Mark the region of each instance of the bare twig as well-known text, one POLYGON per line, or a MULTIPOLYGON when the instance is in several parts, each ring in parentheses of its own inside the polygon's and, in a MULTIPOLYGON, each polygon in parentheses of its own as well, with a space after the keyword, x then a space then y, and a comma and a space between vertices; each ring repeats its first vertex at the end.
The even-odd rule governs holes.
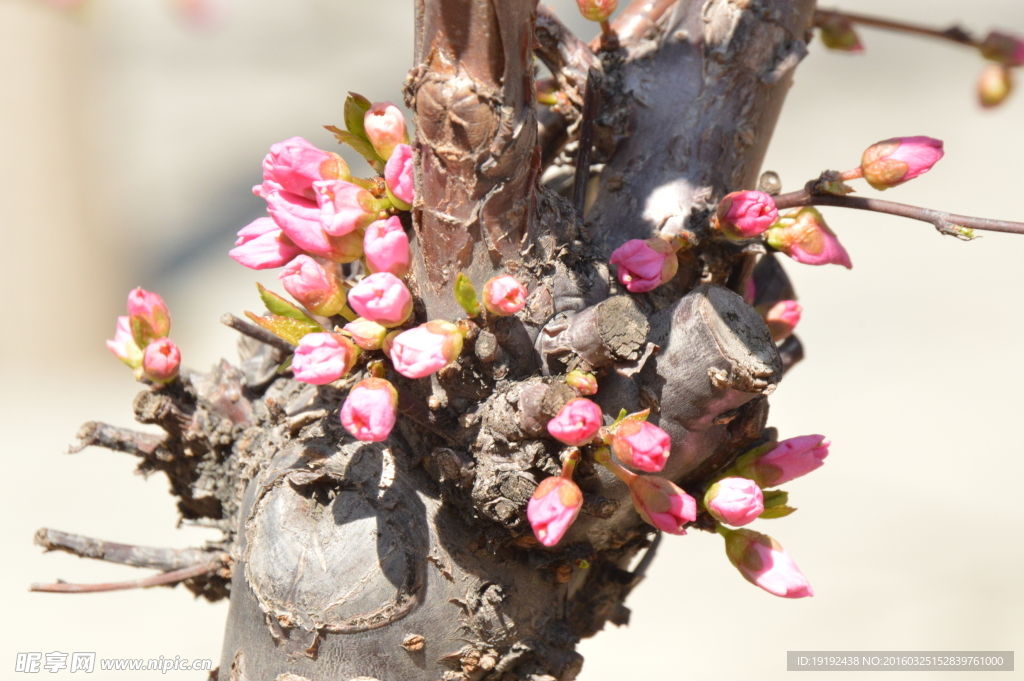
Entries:
POLYGON ((805 188, 798 191, 780 195, 774 198, 777 208, 782 209, 818 205, 835 206, 895 215, 930 223, 941 233, 962 238, 970 238, 970 234, 964 230, 978 230, 1020 234, 1024 234, 1024 223, 998 220, 953 214, 941 211, 878 199, 827 194, 813 194, 805 188))
POLYGON ((76 442, 69 447, 68 453, 75 454, 90 446, 98 446, 112 450, 131 454, 144 458, 159 458, 157 453, 168 436, 144 433, 99 422, 87 422, 81 427, 76 435, 76 442))
POLYGON ((199 549, 179 549, 157 548, 129 545, 105 541, 80 535, 66 533, 47 528, 40 528, 34 538, 34 543, 49 552, 56 550, 67 552, 77 556, 136 567, 171 571, 208 563, 213 559, 223 557, 222 552, 199 549))
POLYGON ((235 330, 260 342, 276 348, 288 353, 294 352, 296 346, 255 325, 245 321, 229 313, 225 313, 221 319, 221 323, 235 330))
POLYGON ((90 593, 153 587, 174 584, 189 579, 214 572, 223 567, 224 561, 219 560, 184 568, 142 579, 111 583, 93 584, 73 584, 62 582, 51 584, 33 583, 29 590, 33 592, 72 593, 90 593))
POLYGON ((953 26, 943 30, 897 21, 842 11, 817 9, 815 16, 815 25, 819 27, 837 19, 872 27, 937 38, 976 48, 980 47, 980 43, 961 27, 953 26))
MULTIPOLYGON (((677 0, 635 0, 620 12, 610 26, 620 43, 627 45, 648 35, 654 30, 658 20, 675 4, 677 0)), ((600 48, 604 32, 591 40, 590 47, 595 50, 600 48)))
POLYGON ((576 160, 575 176, 573 192, 573 203, 578 217, 582 222, 585 208, 586 191, 590 175, 590 160, 593 143, 594 127, 600 104, 598 83, 600 76, 597 70, 593 68, 589 71, 585 90, 576 160))

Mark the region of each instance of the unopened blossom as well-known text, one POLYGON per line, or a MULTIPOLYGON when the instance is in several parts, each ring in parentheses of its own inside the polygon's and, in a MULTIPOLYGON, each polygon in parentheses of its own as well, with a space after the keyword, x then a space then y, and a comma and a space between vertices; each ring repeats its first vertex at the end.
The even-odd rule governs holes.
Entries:
POLYGON ((345 400, 340 411, 340 421, 347 431, 360 441, 379 442, 386 440, 395 424, 397 416, 398 395, 394 387, 386 380, 379 378, 369 378, 361 381, 352 388, 345 400))
POLYGON ((316 197, 313 187, 314 182, 323 180, 346 179, 351 176, 345 161, 337 154, 320 150, 301 137, 295 137, 272 145, 263 162, 263 181, 276 183, 283 190, 314 201, 316 197))
POLYGON ((313 187, 319 209, 319 221, 323 231, 332 236, 342 236, 366 227, 377 219, 383 206, 370 192, 352 183, 340 180, 314 182, 313 187))
POLYGON ((810 265, 838 264, 852 269, 852 263, 848 254, 833 231, 829 228, 820 212, 816 208, 808 206, 792 211, 781 217, 766 233, 766 240, 769 245, 798 262, 810 265))
POLYGON ((629 483, 633 505, 643 520, 649 524, 667 533, 679 535, 686 534, 684 525, 697 519, 697 505, 695 499, 670 481, 659 477, 651 476, 633 476, 629 483))
POLYGON ((348 373, 354 365, 359 353, 358 349, 351 340, 339 334, 329 333, 310 333, 303 336, 295 352, 291 367, 296 380, 316 385, 323 385, 335 381, 348 373))
POLYGON ((411 147, 407 144, 397 144, 385 167, 384 175, 388 191, 397 208, 401 210, 409 210, 415 198, 413 152, 411 147))
POLYGON ((598 383, 594 374, 580 370, 573 370, 568 373, 566 377, 566 383, 577 391, 581 396, 589 396, 597 393, 598 389, 598 383))
POLYGON ((983 70, 978 82, 978 93, 979 101, 983 107, 988 108, 998 106, 1009 96, 1013 87, 1013 78, 1010 67, 1003 64, 987 64, 983 70))
POLYGON ((678 269, 678 259, 673 246, 664 240, 657 238, 651 238, 644 240, 634 239, 626 242, 612 252, 609 263, 617 266, 617 275, 619 280, 630 292, 639 293, 650 291, 672 279, 678 269))
POLYGON ((625 420, 613 430, 611 446, 619 460, 628 466, 647 472, 658 472, 663 469, 670 453, 671 445, 671 438, 664 430, 646 421, 634 420, 625 420))
POLYGON ((716 225, 726 236, 736 239, 746 239, 754 237, 768 230, 779 216, 774 200, 768 194, 758 191, 740 191, 727 194, 721 201, 716 212, 716 225))
POLYGON ((388 272, 398 277, 403 277, 408 273, 410 262, 410 250, 408 237, 398 216, 393 216, 387 219, 375 221, 366 228, 364 239, 364 253, 367 265, 371 273, 382 272, 388 272))
POLYGON ((915 178, 929 171, 944 156, 943 141, 925 136, 891 138, 877 143, 866 149, 862 157, 860 171, 867 182, 876 189, 883 190, 893 187, 915 178))
POLYGON ((726 477, 713 484, 706 492, 704 498, 704 505, 712 516, 721 522, 734 526, 742 526, 753 522, 764 510, 763 493, 756 483, 750 479, 739 477, 726 477))
POLYGON ((126 365, 134 369, 142 365, 143 353, 134 339, 131 330, 128 316, 119 316, 117 320, 116 332, 114 338, 105 342, 111 352, 126 365))
POLYGON ((1024 38, 995 31, 988 34, 980 47, 980 51, 985 58, 1009 66, 1024 66, 1024 38))
POLYGON ((333 236, 326 233, 321 224, 321 213, 319 205, 315 202, 283 190, 271 183, 265 183, 255 188, 267 202, 269 212, 274 222, 278 225, 289 240, 308 254, 341 263, 353 262, 362 256, 363 235, 358 232, 351 232, 342 236, 333 236))
POLYGON ((485 308, 492 314, 499 316, 510 316, 522 309, 525 304, 527 295, 527 288, 510 275, 504 275, 492 278, 485 283, 482 292, 482 302, 485 308))
POLYGON ((752 479, 762 488, 775 487, 802 476, 822 466, 828 454, 829 444, 822 435, 806 435, 783 440, 767 453, 754 456, 744 455, 738 462, 736 469, 739 475, 752 479))
POLYGON ((570 446, 580 446, 590 443, 597 434, 602 425, 602 413, 600 407, 589 399, 583 398, 577 398, 571 400, 564 405, 555 417, 547 423, 547 430, 556 439, 570 446))
POLYGON ((765 313, 764 318, 773 340, 779 342, 790 336, 800 320, 803 308, 794 300, 784 300, 776 303, 765 313))
POLYGON ((364 130, 370 142, 382 159, 389 160, 397 145, 409 143, 404 117, 400 110, 393 104, 387 101, 374 103, 364 115, 364 130))
POLYGON ((435 320, 398 334, 390 343, 390 349, 385 339, 385 348, 397 372, 409 378, 421 378, 431 375, 456 359, 461 352, 463 343, 463 336, 456 325, 445 321, 435 320))
POLYGON ((354 342, 361 348, 365 350, 377 350, 383 347, 384 340, 388 332, 387 328, 377 323, 361 317, 355 320, 346 324, 343 329, 350 334, 354 342))
POLYGON ((618 0, 576 0, 579 10, 584 18, 591 21, 600 22, 607 21, 617 8, 618 0))
POLYGON ((388 272, 379 272, 365 277, 351 289, 348 295, 349 304, 360 316, 388 327, 400 326, 411 316, 413 304, 411 294, 406 286, 399 278, 388 272))
POLYGON ((140 348, 144 348, 153 340, 167 336, 170 330, 171 322, 169 311, 161 296, 145 290, 140 287, 133 290, 129 293, 127 304, 129 321, 129 325, 136 343, 140 348))
POLYGON ((175 379, 178 375, 181 358, 180 352, 176 345, 168 338, 159 338, 148 344, 143 352, 142 367, 145 377, 156 383, 167 383, 175 379))
POLYGON ((731 530, 720 528, 726 542, 726 550, 729 560, 741 573, 745 579, 774 595, 786 598, 799 598, 813 596, 813 590, 808 581, 791 558, 777 542, 769 536, 747 529, 731 530))
POLYGON ((570 479, 559 476, 552 476, 541 481, 527 505, 527 516, 538 542, 548 547, 556 545, 577 517, 582 506, 583 498, 578 486, 570 479))
POLYGON ((257 270, 282 267, 304 251, 294 244, 271 218, 263 217, 256 220, 240 230, 237 235, 236 247, 229 252, 229 256, 242 265, 257 270))
POLYGON ((346 300, 345 290, 336 274, 324 267, 307 255, 299 255, 286 266, 279 276, 285 290, 313 314, 329 317, 338 313, 344 308, 346 300))
POLYGON ((849 19, 841 14, 825 12, 820 15, 822 19, 819 24, 820 36, 823 44, 829 49, 854 53, 860 53, 865 51, 858 35, 849 19))

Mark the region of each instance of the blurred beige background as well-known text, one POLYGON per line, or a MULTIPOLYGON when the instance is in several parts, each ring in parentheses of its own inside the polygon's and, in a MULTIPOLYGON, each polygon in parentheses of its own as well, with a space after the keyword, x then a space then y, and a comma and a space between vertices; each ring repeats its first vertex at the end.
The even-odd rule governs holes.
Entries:
MULTIPOLYGON (((5 304, 1 336, 3 459, 9 482, 2 497, 4 566, 0 668, 12 669, 16 652, 97 652, 100 657, 219 658, 226 604, 209 605, 178 589, 75 595, 28 594, 33 581, 100 582, 139 577, 132 569, 39 552, 30 539, 41 525, 126 543, 191 546, 211 535, 200 527, 175 528, 176 512, 163 477, 139 478, 129 457, 97 449, 63 454, 79 425, 88 419, 131 425, 131 374, 104 349, 129 288, 141 285, 164 294, 187 365, 202 368, 235 355, 233 333, 218 325, 220 313, 255 308, 254 276, 226 257, 235 231, 263 211, 248 189, 260 178, 260 161, 271 143, 296 134, 333 148, 322 124, 339 122, 346 90, 396 102, 412 56, 410 0, 222 0, 227 15, 220 26, 196 32, 176 19, 165 0, 90 0, 79 12, 62 12, 35 0, 0 0, 0 220, 6 256, 0 275, 5 304)), ((800 511, 787 519, 754 523, 788 548, 817 591, 814 599, 777 600, 743 581, 726 560, 719 537, 702 534, 666 539, 647 579, 631 596, 632 624, 583 643, 585 681, 631 678, 782 679, 788 650, 1014 650, 1024 639, 1022 459, 1021 265, 1024 237, 990 235, 969 244, 938 236, 928 225, 832 208, 825 213, 850 252, 856 268, 788 266, 806 311, 799 331, 809 355, 773 395, 771 423, 785 436, 820 432, 835 443, 825 468, 787 487, 800 511)), ((982 60, 963 48, 865 29, 865 56, 832 55, 816 44, 798 74, 767 160, 792 189, 822 169, 853 167, 865 145, 895 135, 925 134, 946 140, 947 156, 930 174, 884 197, 959 212, 1023 221, 1020 161, 1024 156, 1024 93, 993 113, 979 110, 972 91, 982 60)), ((1018 0, 850 0, 844 8, 985 31, 1000 26, 1024 34, 1024 5, 1018 0)), ((571 0, 554 5, 585 36, 594 30, 576 18, 571 0)), ((90 678, 107 681, 134 675, 97 670, 90 678)), ((200 679, 202 674, 169 671, 167 678, 200 679)), ((896 673, 852 674, 880 681, 896 673)))

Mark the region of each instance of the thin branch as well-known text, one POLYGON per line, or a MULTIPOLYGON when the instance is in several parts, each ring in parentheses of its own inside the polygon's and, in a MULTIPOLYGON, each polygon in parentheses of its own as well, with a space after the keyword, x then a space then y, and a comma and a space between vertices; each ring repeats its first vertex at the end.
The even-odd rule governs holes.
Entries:
POLYGON ((33 592, 68 593, 90 593, 143 588, 175 584, 185 580, 215 572, 225 564, 219 560, 203 564, 180 569, 143 579, 112 583, 92 584, 73 584, 62 582, 51 584, 33 583, 29 590, 33 592))
MULTIPOLYGON (((627 45, 643 38, 655 30, 657 22, 678 0, 633 0, 611 23, 611 28, 621 44, 627 45)), ((591 40, 590 47, 595 50, 600 49, 604 32, 591 40)))
POLYGON ((895 31, 937 38, 976 48, 980 47, 980 43, 961 27, 953 26, 943 30, 908 23, 842 11, 818 9, 815 15, 815 25, 820 27, 835 19, 844 20, 857 24, 895 31))
POLYGON ((87 422, 81 427, 76 435, 76 442, 69 446, 68 453, 75 454, 90 446, 97 446, 149 459, 158 458, 157 453, 161 448, 167 436, 144 433, 114 426, 100 422, 87 422))
POLYGON ((598 114, 600 103, 598 83, 600 76, 596 69, 590 68, 584 94, 584 102, 582 111, 577 152, 573 196, 573 202, 577 216, 582 223, 584 212, 587 186, 590 178, 590 160, 593 144, 593 139, 595 120, 598 114))
POLYGON ((221 319, 221 323, 233 329, 262 343, 276 348, 288 353, 294 352, 296 346, 255 325, 245 321, 229 313, 225 313, 221 319))
POLYGON ((1024 234, 1024 223, 989 219, 955 214, 878 199, 827 194, 813 194, 805 188, 798 191, 780 195, 774 198, 777 208, 782 209, 806 206, 835 206, 894 215, 931 223, 940 233, 969 239, 969 234, 964 234, 964 229, 1024 234))
POLYGON ((35 534, 34 543, 48 551, 60 550, 81 557, 136 567, 171 571, 208 563, 214 558, 223 558, 222 552, 199 549, 179 549, 157 548, 129 545, 105 541, 80 535, 66 533, 47 528, 42 528, 35 534))

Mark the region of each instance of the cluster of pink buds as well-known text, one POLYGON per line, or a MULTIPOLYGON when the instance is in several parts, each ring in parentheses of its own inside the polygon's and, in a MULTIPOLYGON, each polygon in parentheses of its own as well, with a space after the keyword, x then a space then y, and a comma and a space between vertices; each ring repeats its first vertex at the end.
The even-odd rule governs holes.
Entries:
POLYGON ((135 370, 136 379, 145 378, 155 383, 163 384, 174 380, 178 375, 181 357, 178 347, 168 338, 171 322, 169 311, 160 295, 137 288, 129 293, 127 305, 129 315, 118 317, 114 339, 106 341, 108 349, 124 363, 135 370))

